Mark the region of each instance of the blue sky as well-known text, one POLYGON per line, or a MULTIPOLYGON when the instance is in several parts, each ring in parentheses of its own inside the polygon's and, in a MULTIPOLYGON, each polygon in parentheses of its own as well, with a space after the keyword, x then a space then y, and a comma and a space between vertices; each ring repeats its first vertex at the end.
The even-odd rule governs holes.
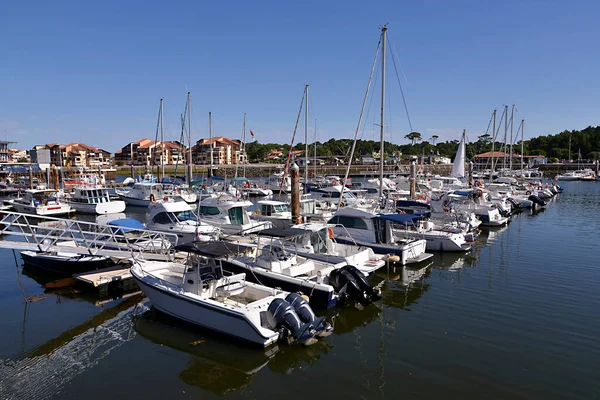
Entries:
MULTIPOLYGON (((600 25, 597 21, 600 3, 577 1, 421 1, 319 1, 289 2, 273 1, 215 2, 181 1, 24 2, 7 0, 0 7, 0 129, 21 148, 31 148, 34 144, 82 142, 114 151, 135 139, 154 138, 160 97, 165 99, 165 138, 172 141, 180 137, 179 114, 183 112, 187 90, 192 91, 193 141, 208 136, 208 111, 213 112, 213 134, 240 138, 244 111, 247 115, 247 129, 252 129, 260 142, 290 143, 305 82, 310 85, 309 114, 311 139, 317 118, 317 139, 353 137, 382 23, 389 23, 388 42, 400 61, 399 72, 413 127, 426 139, 435 134, 442 140, 458 139, 464 127, 472 140, 485 132, 493 109, 516 103, 516 121, 526 119, 526 138, 599 124, 600 85, 598 77, 600 25)), ((397 77, 388 53, 386 121, 387 140, 404 144, 410 129, 402 101, 397 77)), ((361 137, 378 140, 379 73, 361 137)), ((303 124, 296 141, 303 141, 303 124)))

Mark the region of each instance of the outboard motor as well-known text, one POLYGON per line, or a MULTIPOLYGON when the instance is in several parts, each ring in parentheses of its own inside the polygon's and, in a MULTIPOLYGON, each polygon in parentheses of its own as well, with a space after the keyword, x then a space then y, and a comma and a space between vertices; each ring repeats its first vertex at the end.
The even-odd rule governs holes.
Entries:
POLYGON ((540 199, 538 196, 534 195, 530 195, 527 199, 538 205, 543 207, 546 206, 546 202, 540 199))
POLYGON ((515 208, 520 208, 520 203, 519 203, 514 199, 511 197, 507 199, 515 208))
POLYGON ((292 306, 302 322, 311 324, 316 331, 316 336, 323 337, 329 336, 332 333, 333 329, 331 325, 325 321, 325 317, 316 317, 312 309, 304 298, 297 293, 290 293, 285 299, 292 306))
POLYGON ((499 205, 498 203, 497 208, 501 216, 508 218, 512 215, 511 211, 504 209, 500 203, 499 205))
POLYGON ((334 288, 339 295, 356 300, 364 306, 381 299, 381 294, 379 288, 374 287, 369 284, 362 273, 355 267, 350 265, 349 265, 343 267, 332 271, 329 276, 329 282, 334 288))
POLYGON ((267 310, 267 321, 271 328, 280 332, 280 339, 286 339, 291 343, 290 336, 298 342, 307 346, 313 344, 317 341, 314 337, 315 331, 310 323, 303 323, 292 307, 287 301, 280 298, 275 298, 270 304, 267 310))

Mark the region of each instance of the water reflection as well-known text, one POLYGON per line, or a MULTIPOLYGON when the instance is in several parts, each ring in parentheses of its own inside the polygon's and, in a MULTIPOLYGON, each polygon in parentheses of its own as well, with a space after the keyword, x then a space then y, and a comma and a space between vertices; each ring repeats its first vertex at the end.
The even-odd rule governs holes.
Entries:
POLYGON ((99 361, 107 356, 116 348, 131 340, 136 335, 132 328, 132 320, 135 315, 146 309, 144 304, 140 302, 143 296, 137 295, 125 300, 117 305, 101 312, 83 323, 40 345, 18 360, 0 360, 0 398, 4 399, 23 398, 47 398, 59 392, 73 379, 86 370, 96 365, 99 361))
POLYGON ((140 335, 154 343, 187 353, 191 356, 185 368, 177 375, 181 381, 221 396, 231 392, 239 391, 248 386, 259 372, 268 365, 270 370, 283 374, 288 374, 298 367, 312 364, 332 349, 324 339, 309 347, 295 346, 273 346, 267 349, 256 348, 202 329, 159 312, 151 308, 135 321, 135 329, 140 335))
POLYGON ((386 279, 382 289, 382 296, 381 303, 387 306, 401 309, 405 309, 409 306, 417 301, 428 289, 430 285, 425 282, 425 278, 429 275, 431 271, 430 267, 433 263, 417 268, 407 266, 393 266, 389 268, 382 268, 375 273, 375 276, 386 279))

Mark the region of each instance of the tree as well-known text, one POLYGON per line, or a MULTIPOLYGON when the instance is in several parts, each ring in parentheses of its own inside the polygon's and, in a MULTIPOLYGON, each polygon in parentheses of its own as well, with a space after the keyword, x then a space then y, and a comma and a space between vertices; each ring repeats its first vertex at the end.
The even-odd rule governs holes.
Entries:
POLYGON ((436 142, 439 137, 438 135, 433 135, 431 138, 432 142, 435 147, 436 143, 436 142))
POLYGON ((420 141, 422 138, 420 133, 418 132, 412 132, 408 134, 404 137, 406 138, 410 140, 411 140, 411 145, 414 146, 416 141, 420 141))

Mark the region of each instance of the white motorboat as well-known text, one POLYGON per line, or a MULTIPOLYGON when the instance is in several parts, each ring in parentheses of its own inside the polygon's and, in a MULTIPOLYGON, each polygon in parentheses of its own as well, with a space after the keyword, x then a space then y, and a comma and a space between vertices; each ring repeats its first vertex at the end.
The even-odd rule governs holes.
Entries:
POLYGON ((286 228, 273 228, 259 231, 255 246, 256 250, 249 255, 237 257, 238 263, 223 262, 223 268, 235 273, 245 273, 249 280, 273 287, 278 287, 291 292, 301 292, 307 295, 311 305, 321 308, 328 308, 349 300, 357 301, 364 305, 369 304, 381 298, 379 288, 369 284, 365 278, 366 274, 360 271, 354 266, 349 264, 342 258, 331 261, 306 257, 297 252, 295 248, 285 245, 297 237, 306 235, 305 230, 286 228))
POLYGON ((159 183, 147 182, 136 182, 131 188, 125 189, 120 189, 116 191, 117 194, 121 200, 125 201, 126 204, 130 206, 135 206, 148 207, 149 204, 159 199, 163 199, 169 195, 170 191, 164 189, 163 185, 159 183))
POLYGON ((391 226, 394 222, 403 224, 421 219, 421 214, 376 214, 352 208, 346 207, 337 211, 327 223, 333 225, 332 229, 337 242, 346 244, 369 247, 377 254, 386 255, 398 255, 399 263, 403 265, 421 262, 432 257, 432 254, 426 253, 427 241, 421 237, 404 237, 399 234, 394 234, 391 226))
POLYGON ((12 207, 16 212, 41 216, 55 216, 68 214, 74 211, 72 207, 60 200, 57 194, 57 190, 49 189, 29 189, 22 192, 23 196, 14 200, 12 203, 12 207))
MULTIPOLYGON (((195 244, 177 246, 177 250, 188 255, 184 263, 155 261, 147 261, 134 258, 131 273, 156 309, 184 321, 264 347, 272 345, 279 341, 297 342, 306 345, 315 343, 318 337, 331 334, 331 326, 325 322, 323 317, 317 318, 305 300, 297 294, 247 282, 245 273, 229 274, 223 271, 222 263, 224 258, 229 258, 243 252, 246 248, 223 242, 212 242, 196 246, 195 244)), ((230 259, 227 263, 240 263, 230 259)))
POLYGON ((305 231, 306 234, 298 237, 295 241, 296 242, 295 251, 299 254, 310 259, 314 259, 328 262, 334 264, 352 265, 367 276, 385 265, 385 261, 383 257, 375 254, 373 250, 369 247, 346 244, 335 241, 333 230, 325 224, 317 223, 302 223, 304 224, 292 225, 291 228, 305 231))
POLYGON ((199 214, 202 218, 204 222, 219 228, 225 233, 230 234, 247 234, 271 227, 271 221, 257 221, 250 218, 246 209, 254 205, 249 201, 225 195, 221 195, 223 196, 206 198, 199 203, 199 214))
POLYGON ((284 172, 283 172, 275 173, 270 176, 267 182, 268 187, 273 193, 277 193, 281 192, 286 193, 291 193, 291 180, 289 176, 286 176, 284 172))
POLYGON ((267 185, 262 186, 257 182, 247 181, 244 185, 243 189, 243 193, 251 197, 260 197, 273 196, 273 191, 269 188, 265 186, 267 185))
POLYGON ((200 220, 188 203, 184 201, 175 201, 171 199, 166 201, 159 201, 149 204, 146 228, 150 230, 172 233, 177 235, 179 243, 183 243, 195 241, 207 241, 216 239, 221 229, 200 220))
POLYGON ((98 215, 120 213, 124 211, 126 207, 125 201, 119 200, 111 200, 108 188, 98 184, 89 183, 91 184, 75 185, 73 192, 64 193, 62 200, 68 204, 79 213, 94 214, 98 215))
POLYGON ((288 204, 284 202, 271 200, 261 200, 257 202, 258 208, 256 211, 250 214, 253 219, 261 221, 270 221, 274 227, 285 227, 291 225, 292 214, 288 204))

